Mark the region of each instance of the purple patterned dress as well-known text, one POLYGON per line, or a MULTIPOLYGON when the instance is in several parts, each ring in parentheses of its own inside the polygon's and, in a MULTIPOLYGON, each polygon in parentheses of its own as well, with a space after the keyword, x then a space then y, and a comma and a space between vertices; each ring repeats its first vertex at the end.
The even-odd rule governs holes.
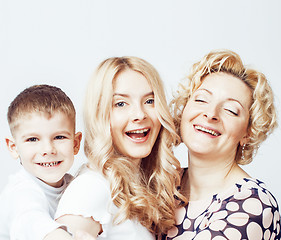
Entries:
POLYGON ((233 187, 222 193, 214 195, 211 199, 195 201, 190 201, 187 206, 179 208, 176 213, 176 226, 169 231, 167 235, 162 238, 168 240, 223 240, 227 239, 232 240, 239 240, 243 239, 258 240, 265 239, 267 240, 280 239, 280 215, 277 202, 271 193, 267 189, 263 182, 250 178, 244 178, 241 182, 234 185, 233 187))

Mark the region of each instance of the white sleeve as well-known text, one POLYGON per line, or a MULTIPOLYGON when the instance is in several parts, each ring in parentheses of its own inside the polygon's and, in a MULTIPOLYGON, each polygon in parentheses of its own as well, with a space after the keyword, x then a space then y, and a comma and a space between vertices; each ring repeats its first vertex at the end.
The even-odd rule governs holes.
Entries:
POLYGON ((89 170, 89 171, 83 173, 74 179, 67 188, 63 194, 60 201, 55 215, 55 219, 68 214, 73 215, 77 215, 85 217, 92 217, 93 219, 101 224, 106 224, 110 222, 112 216, 110 213, 111 198, 110 189, 108 183, 102 175, 89 170))
POLYGON ((9 206, 12 210, 11 218, 10 235, 10 240, 43 240, 46 235, 62 225, 58 223, 50 216, 48 203, 46 198, 43 192, 39 191, 38 192, 38 188, 31 188, 33 187, 27 189, 21 188, 14 192, 10 202, 10 206, 9 206))

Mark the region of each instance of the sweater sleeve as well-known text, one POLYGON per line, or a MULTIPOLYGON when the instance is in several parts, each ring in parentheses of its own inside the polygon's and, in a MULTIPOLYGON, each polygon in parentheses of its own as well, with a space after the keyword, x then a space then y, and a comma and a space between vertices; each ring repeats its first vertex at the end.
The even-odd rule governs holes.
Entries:
POLYGON ((67 188, 63 194, 60 201, 55 216, 55 220, 64 215, 76 215, 86 217, 92 217, 96 221, 101 223, 99 224, 106 224, 110 222, 111 218, 110 208, 111 204, 110 190, 109 185, 105 178, 102 175, 91 170, 83 173, 74 179, 67 188))
POLYGON ((10 235, 10 240, 22 240, 43 239, 49 233, 61 226, 59 223, 58 223, 50 216, 48 204, 47 200, 43 192, 40 191, 40 189, 29 187, 28 189, 20 188, 16 191, 14 191, 13 195, 10 199, 9 205, 12 210, 11 218, 10 235))

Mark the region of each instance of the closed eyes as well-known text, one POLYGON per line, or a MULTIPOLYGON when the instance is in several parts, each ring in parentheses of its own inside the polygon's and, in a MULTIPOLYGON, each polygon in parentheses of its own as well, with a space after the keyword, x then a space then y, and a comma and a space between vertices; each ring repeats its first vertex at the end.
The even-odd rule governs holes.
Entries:
POLYGON ((206 101, 202 99, 195 99, 195 102, 201 102, 206 103, 206 101))
POLYGON ((238 113, 234 111, 229 109, 224 109, 227 111, 236 116, 238 116, 238 113))
MULTIPOLYGON (((238 116, 239 115, 237 111, 230 108, 224 108, 224 110, 225 110, 231 114, 235 116, 238 116)), ((194 100, 195 102, 200 103, 208 103, 205 99, 199 98, 198 98, 194 100)))

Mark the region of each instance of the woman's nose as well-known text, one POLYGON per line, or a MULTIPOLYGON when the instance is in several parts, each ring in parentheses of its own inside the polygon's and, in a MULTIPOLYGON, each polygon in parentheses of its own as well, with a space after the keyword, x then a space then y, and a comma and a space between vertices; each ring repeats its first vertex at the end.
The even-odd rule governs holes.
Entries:
POLYGON ((215 106, 209 105, 207 109, 205 110, 204 114, 203 114, 205 118, 206 118, 210 121, 218 121, 219 119, 219 111, 217 106, 215 106))
POLYGON ((131 115, 132 120, 135 121, 141 121, 145 119, 147 115, 144 108, 142 106, 138 106, 138 105, 136 106, 132 106, 131 115))

